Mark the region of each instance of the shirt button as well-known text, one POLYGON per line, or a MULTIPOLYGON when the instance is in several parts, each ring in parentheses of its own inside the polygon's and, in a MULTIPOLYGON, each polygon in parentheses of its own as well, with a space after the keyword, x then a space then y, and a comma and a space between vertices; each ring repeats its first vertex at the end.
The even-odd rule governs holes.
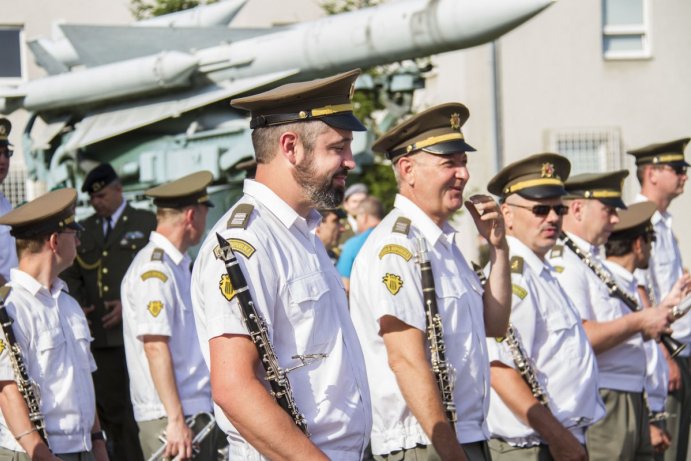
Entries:
POLYGON ((106 267, 105 266, 102 270, 103 274, 107 274, 108 272, 108 268, 106 267))
POLYGON ((103 291, 106 292, 110 291, 109 290, 109 287, 106 285, 103 286, 103 291))
POLYGON ((107 251, 103 251, 102 254, 102 256, 106 257, 108 256, 108 252, 107 251))

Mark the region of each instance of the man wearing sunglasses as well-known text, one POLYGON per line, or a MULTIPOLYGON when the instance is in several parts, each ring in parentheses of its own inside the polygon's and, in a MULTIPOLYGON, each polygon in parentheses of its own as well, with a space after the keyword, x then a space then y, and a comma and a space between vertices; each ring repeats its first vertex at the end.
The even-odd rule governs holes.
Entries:
MULTIPOLYGON (((550 262, 557 268, 558 278, 578 310, 590 342, 597 356, 599 376, 599 392, 606 406, 606 416, 588 430, 587 443, 590 460, 608 460, 621 455, 624 460, 650 459, 652 455, 648 426, 648 412, 645 406, 643 393, 646 370, 646 357, 643 340, 659 338, 662 333, 669 333, 669 309, 645 309, 634 313, 627 305, 627 290, 617 291, 613 288, 613 275, 603 264, 600 249, 620 221, 617 209, 627 209, 621 197, 623 184, 629 173, 625 169, 613 172, 593 174, 587 173, 572 177, 566 183, 569 212, 564 221, 564 231, 560 244, 551 249, 550 262)), ((635 306, 639 303, 635 299, 628 302, 635 306)))
POLYGON ((545 258, 560 234, 563 217, 568 210, 561 202, 565 191, 563 182, 569 175, 571 165, 565 157, 551 153, 532 155, 505 167, 488 183, 488 190, 502 199, 501 209, 506 225, 511 256, 512 299, 511 328, 504 338, 488 339, 491 372, 492 392, 488 422, 492 437, 490 444, 493 461, 516 460, 586 460, 585 429, 604 415, 604 406, 597 393, 597 367, 594 353, 588 342, 576 309, 556 279, 556 271, 545 258))
MULTIPOLYGON (((14 237, 10 236, 10 230, 9 226, 0 226, 0 285, 3 285, 9 278, 10 269, 18 266, 14 237)), ((8 138, 12 127, 10 120, 0 116, 0 185, 4 182, 8 174, 10 166, 10 159, 13 153, 13 147, 8 138)), ((12 210, 12 206, 4 194, 0 190, 0 216, 4 215, 12 210)))
MULTIPOLYGON (((651 219, 656 235, 656 240, 653 244, 649 270, 636 272, 639 284, 646 287, 651 300, 660 300, 668 294, 680 277, 685 277, 678 242, 672 230, 672 217, 668 210, 672 201, 683 193, 687 177, 686 170, 689 165, 683 155, 690 138, 685 138, 651 145, 627 152, 635 158, 637 169, 637 178, 641 186, 641 191, 636 201, 653 201, 657 208, 651 219)), ((666 354, 667 362, 670 370, 669 383, 669 397, 667 401, 667 410, 670 416, 667 422, 667 427, 672 436, 672 443, 665 455, 665 461, 686 461, 691 409, 691 375, 689 371, 689 356, 691 356, 691 316, 687 315, 675 322, 673 337, 688 346, 674 359, 666 354)))

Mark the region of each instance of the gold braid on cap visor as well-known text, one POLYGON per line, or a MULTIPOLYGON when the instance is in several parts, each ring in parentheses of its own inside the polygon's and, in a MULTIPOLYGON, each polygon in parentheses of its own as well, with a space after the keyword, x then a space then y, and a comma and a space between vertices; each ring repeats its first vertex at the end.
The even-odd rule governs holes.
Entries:
POLYGON ((463 134, 459 132, 460 133, 453 133, 430 137, 412 144, 400 148, 392 151, 389 154, 389 158, 392 159, 398 156, 410 153, 416 150, 420 150, 434 145, 449 141, 458 140, 464 140, 463 134))

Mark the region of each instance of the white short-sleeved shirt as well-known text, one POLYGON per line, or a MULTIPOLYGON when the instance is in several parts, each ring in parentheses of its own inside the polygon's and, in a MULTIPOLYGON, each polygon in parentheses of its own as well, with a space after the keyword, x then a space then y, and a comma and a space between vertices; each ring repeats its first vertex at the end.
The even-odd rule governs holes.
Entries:
MULTIPOLYGON (((557 278, 571 299, 583 320, 598 322, 606 322, 615 320, 632 312, 619 298, 610 295, 608 288, 586 264, 569 248, 560 244, 552 250, 549 261, 557 269, 557 278)), ((642 392, 646 374, 646 358, 643 346, 644 341, 641 334, 635 334, 619 344, 606 351, 597 354, 600 388, 629 392, 642 392)), ((568 235, 578 247, 589 252, 595 264, 599 265, 611 278, 616 271, 616 276, 626 282, 619 287, 638 299, 635 280, 632 274, 620 266, 600 259, 596 248, 577 236, 569 233, 568 235)))
POLYGON ((168 345, 172 359, 177 389, 185 415, 212 411, 210 376, 199 346, 191 300, 190 285, 191 277, 189 256, 180 252, 167 238, 156 232, 152 232, 147 245, 137 254, 123 279, 121 290, 123 310, 123 331, 128 370, 130 378, 130 391, 135 419, 139 421, 153 420, 167 415, 155 387, 144 348, 143 335, 169 336, 168 345))
MULTIPOLYGON (((327 357, 290 372, 288 376, 298 408, 304 414, 312 441, 333 460, 360 460, 371 430, 371 406, 364 361, 358 339, 349 316, 346 296, 338 274, 315 231, 321 220, 320 214, 313 210, 305 220, 270 189, 257 181, 245 180, 243 198, 217 222, 202 245, 192 275, 192 298, 199 339, 205 360, 209 364, 209 340, 224 334, 247 334, 236 297, 226 298, 223 281, 226 276, 225 264, 213 253, 218 244, 216 233, 231 241, 248 284, 256 308, 267 324, 268 332, 280 365, 284 368, 292 367, 300 363, 292 356, 325 353, 327 357), (254 209, 247 216, 233 213, 239 204, 251 205, 254 209)), ((216 408, 216 417, 221 428, 228 434, 232 453, 241 453, 245 459, 261 459, 253 448, 248 446, 220 409, 216 408)))
MULTIPOLYGON (((10 269, 18 267, 15 239, 10 234, 10 226, 0 225, 0 274, 5 280, 9 280, 10 274, 10 269)), ((0 191, 0 216, 4 215, 12 210, 12 206, 5 196, 0 191)))
MULTIPOLYGON (((529 248, 516 238, 508 237, 512 263, 512 285, 513 289, 511 322, 527 355, 535 368, 538 381, 548 397, 548 407, 557 420, 583 444, 585 440, 584 430, 603 416, 606 411, 598 392, 598 374, 595 356, 582 325, 581 319, 571 301, 557 280, 555 268, 534 254, 529 248)), ((533 428, 520 421, 506 405, 496 392, 492 390, 488 423, 493 438, 499 438, 514 446, 532 446, 544 442, 533 428)), ((498 361, 513 368, 517 368, 505 341, 499 342, 494 339, 487 339, 490 361, 498 361)))
MULTIPOLYGON (((661 213, 658 209, 651 218, 655 233, 656 239, 652 246, 651 256, 649 260, 649 269, 635 271, 640 284, 652 289, 655 302, 659 303, 668 295, 675 283, 683 273, 683 266, 680 249, 672 228, 672 215, 668 212, 661 213)), ((691 315, 686 315, 674 322, 672 326, 673 332, 672 336, 684 344, 691 345, 691 315)), ((687 347, 678 354, 688 358, 691 354, 691 348, 687 347)), ((636 202, 649 201, 647 197, 639 194, 636 198, 636 202)))
POLYGON ((379 320, 386 315, 390 315, 422 331, 426 331, 426 320, 419 267, 416 263, 417 239, 422 237, 426 240, 434 276, 438 307, 442 320, 447 361, 451 364, 455 385, 453 394, 458 416, 456 431, 459 442, 466 443, 489 439, 486 420, 489 404, 489 367, 486 347, 481 284, 456 245, 454 229, 446 223, 441 229, 419 208, 407 198, 397 195, 393 209, 370 235, 356 258, 351 276, 350 300, 352 317, 364 351, 373 403, 372 452, 380 455, 430 442, 407 405, 396 382, 396 378, 388 364, 386 348, 379 332, 379 320), (412 224, 401 233, 396 221, 401 217, 409 219, 412 224))
POLYGON ((665 358, 660 348, 665 346, 653 340, 649 340, 644 343, 647 363, 645 389, 647 396, 647 400, 650 410, 654 412, 661 412, 665 411, 665 404, 668 393, 669 369, 665 358))
MULTIPOLYGON (((37 383, 40 390, 40 411, 44 418, 51 450, 56 453, 71 453, 91 450, 91 434, 95 418, 96 405, 92 374, 97 367, 90 351, 91 337, 87 321, 79 304, 67 294, 65 284, 57 278, 50 290, 44 287, 30 275, 17 269, 12 269, 10 273, 10 285, 12 289, 6 302, 7 314, 14 320, 12 327, 30 378, 37 383)), ((0 332, 3 347, 0 353, 0 381, 15 380, 5 334, 0 332)), ((15 451, 24 451, 15 440, 6 423, 0 414, 0 446, 15 451)))

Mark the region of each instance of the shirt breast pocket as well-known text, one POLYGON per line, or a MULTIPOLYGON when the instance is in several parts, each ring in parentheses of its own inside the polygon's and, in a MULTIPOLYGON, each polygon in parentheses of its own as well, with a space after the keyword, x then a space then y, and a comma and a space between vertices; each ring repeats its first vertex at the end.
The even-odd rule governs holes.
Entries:
POLYGON ((472 304, 470 297, 479 296, 476 292, 466 286, 462 279, 457 277, 445 276, 440 276, 435 283, 435 287, 439 312, 442 316, 444 326, 451 325, 456 325, 455 331, 462 332, 469 332, 473 331, 473 317, 470 311, 472 304))
POLYGON ((76 343, 76 351, 77 357, 75 358, 78 366, 89 371, 93 370, 94 363, 91 357, 90 344, 93 339, 90 333, 88 326, 82 322, 75 322, 70 324, 76 343))
POLYGON ((42 377, 49 376, 58 376, 51 373, 51 369, 57 369, 62 366, 65 344, 65 339, 60 328, 53 328, 40 333, 37 339, 36 344, 39 372, 42 377))
POLYGON ((324 274, 317 272, 296 278, 288 282, 288 287, 290 303, 287 315, 293 327, 296 336, 297 354, 319 353, 323 350, 313 350, 319 348, 329 342, 329 333, 332 329, 329 327, 331 306, 328 305, 329 294, 329 287, 324 274))

